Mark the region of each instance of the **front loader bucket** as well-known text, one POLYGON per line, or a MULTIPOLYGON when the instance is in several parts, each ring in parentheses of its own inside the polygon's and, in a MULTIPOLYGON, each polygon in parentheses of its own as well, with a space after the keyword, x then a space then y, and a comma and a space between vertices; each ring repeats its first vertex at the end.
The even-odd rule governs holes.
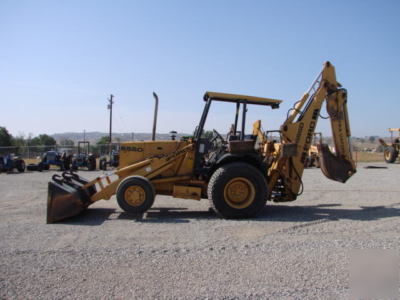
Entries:
POLYGON ((48 183, 47 217, 47 223, 51 223, 59 221, 78 215, 88 207, 92 203, 90 198, 96 191, 95 187, 93 186, 84 189, 83 187, 88 181, 78 176, 77 174, 69 172, 64 172, 63 176, 55 175, 52 177, 52 181, 48 183))
POLYGON ((332 153, 329 148, 328 144, 318 144, 318 150, 320 158, 320 166, 323 173, 327 178, 340 182, 345 183, 356 171, 352 164, 347 160, 343 158, 337 156, 332 153))

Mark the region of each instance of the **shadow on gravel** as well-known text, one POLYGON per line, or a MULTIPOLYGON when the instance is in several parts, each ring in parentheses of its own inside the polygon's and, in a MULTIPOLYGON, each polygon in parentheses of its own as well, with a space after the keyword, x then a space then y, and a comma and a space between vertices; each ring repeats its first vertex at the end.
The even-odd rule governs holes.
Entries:
MULTIPOLYGON (((346 220, 369 221, 400 216, 400 208, 382 206, 362 207, 358 209, 341 209, 339 204, 319 204, 321 205, 304 206, 267 205, 263 210, 258 217, 250 220, 260 222, 266 221, 271 222, 310 222, 322 220, 346 220)), ((216 219, 218 218, 212 210, 204 211, 189 211, 185 208, 177 207, 164 207, 160 208, 154 207, 149 210, 146 214, 133 214, 125 212, 118 213, 116 217, 110 218, 110 215, 116 213, 115 209, 103 208, 90 208, 80 215, 59 223, 61 224, 95 226, 100 225, 106 221, 123 220, 146 223, 188 223, 194 219, 216 219)), ((240 221, 249 221, 249 219, 237 220, 240 221)))
POLYGON ((380 206, 363 207, 362 205, 359 209, 341 209, 339 204, 320 204, 322 205, 302 206, 296 206, 274 205, 266 206, 265 208, 256 220, 257 221, 297 222, 302 222, 324 220, 338 220, 342 219, 346 220, 369 221, 392 217, 400 216, 400 208, 380 206))
POLYGON ((215 213, 208 211, 189 211, 185 208, 151 208, 147 213, 146 219, 140 220, 144 222, 161 223, 186 223, 190 222, 190 219, 210 219, 215 217, 215 213))
POLYGON ((137 222, 148 223, 189 223, 191 219, 209 219, 214 218, 215 214, 209 211, 187 211, 187 208, 177 207, 163 207, 159 208, 153 207, 146 212, 146 214, 137 215, 124 212, 121 212, 117 219, 133 220, 137 222))
POLYGON ((214 212, 206 211, 187 211, 187 208, 177 207, 166 207, 156 208, 157 207, 149 209, 145 214, 136 214, 125 212, 119 212, 116 217, 110 218, 111 215, 115 213, 115 209, 105 208, 89 208, 81 214, 70 218, 61 222, 56 222, 59 224, 86 226, 96 226, 100 225, 106 221, 123 220, 147 223, 189 223, 191 219, 210 219, 215 217, 214 212))
POLYGON ((96 208, 90 209, 90 208, 85 211, 79 215, 70 218, 64 221, 58 222, 56 223, 59 224, 74 225, 78 225, 83 226, 81 225, 92 226, 97 226, 103 224, 104 222, 105 221, 109 219, 109 216, 115 212, 115 209, 103 208, 96 208))

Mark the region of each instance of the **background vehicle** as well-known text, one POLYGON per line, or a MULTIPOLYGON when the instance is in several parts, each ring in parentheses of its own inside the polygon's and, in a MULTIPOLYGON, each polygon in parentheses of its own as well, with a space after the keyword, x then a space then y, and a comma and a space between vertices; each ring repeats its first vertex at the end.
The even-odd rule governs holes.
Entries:
POLYGON ((122 143, 120 149, 120 165, 117 171, 89 181, 73 173, 64 173, 63 176, 54 175, 48 187, 48 199, 47 222, 50 223, 76 215, 98 200, 109 199, 115 194, 119 205, 123 210, 133 213, 144 213, 153 205, 156 194, 169 195, 178 198, 199 200, 207 197, 217 214, 224 218, 247 218, 256 216, 264 207, 267 200, 278 202, 294 201, 303 191, 302 176, 306 159, 317 123, 322 105, 326 101, 336 150, 334 155, 324 143, 319 146, 321 157, 321 171, 330 179, 344 183, 356 172, 355 165, 351 155, 349 140, 350 132, 347 109, 347 91, 336 81, 335 68, 327 61, 322 71, 309 89, 290 111, 279 131, 281 143, 270 142, 261 130, 261 121, 255 121, 252 134, 245 135, 247 105, 267 106, 279 109, 280 100, 248 96, 209 92, 204 95, 205 106, 199 123, 192 139, 181 141, 154 141, 122 143), (214 128, 212 139, 204 138, 204 128, 211 104, 219 101, 233 103, 236 107, 234 122, 226 139, 214 128))
POLYGON ((398 157, 400 150, 400 128, 390 128, 389 131, 391 134, 391 143, 389 146, 384 140, 380 139, 379 138, 379 142, 384 146, 384 158, 387 163, 394 163, 398 157), (397 137, 394 137, 394 133, 397 133, 397 137))
POLYGON ((90 153, 90 142, 88 141, 79 141, 78 144, 78 153, 73 155, 71 163, 71 169, 74 170, 78 170, 78 168, 87 168, 87 170, 91 171, 96 170, 96 157, 95 155, 90 153))
POLYGON ((322 133, 320 132, 315 132, 313 136, 313 141, 309 148, 308 157, 306 158, 305 167, 308 168, 316 167, 319 168, 320 166, 319 158, 318 145, 322 144, 322 133))
POLYGON ((44 153, 43 154, 41 160, 38 164, 28 164, 27 169, 31 171, 36 171, 49 170, 51 165, 57 166, 59 167, 61 171, 68 170, 70 169, 71 162, 72 156, 65 153, 66 152, 62 153, 55 151, 51 150, 44 153))
POLYGON ((107 168, 108 166, 113 167, 115 168, 119 166, 119 151, 117 150, 112 150, 110 156, 104 156, 100 158, 99 163, 99 169, 102 170, 107 170, 107 168))
POLYGON ((10 155, 0 156, 0 172, 11 172, 15 169, 19 172, 21 173, 25 171, 25 161, 21 158, 20 157, 13 154, 8 154, 10 155))

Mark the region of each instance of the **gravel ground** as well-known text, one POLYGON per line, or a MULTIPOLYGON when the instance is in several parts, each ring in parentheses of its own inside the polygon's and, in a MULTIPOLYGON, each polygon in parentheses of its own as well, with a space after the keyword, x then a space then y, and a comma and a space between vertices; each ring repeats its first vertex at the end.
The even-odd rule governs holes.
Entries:
MULTIPOLYGON (((152 209, 140 219, 122 212, 113 197, 110 201, 101 201, 91 206, 87 212, 66 222, 45 225, 47 183, 53 172, 14 174, 0 174, 0 230, 1 234, 0 255, 0 298, 37 299, 159 298, 178 299, 208 298, 229 299, 288 298, 303 299, 347 298, 349 294, 349 254, 352 249, 379 248, 398 250, 400 245, 400 203, 399 192, 400 164, 369 163, 386 169, 366 169, 364 164, 358 165, 358 172, 344 185, 326 179, 318 169, 307 169, 304 175, 305 192, 295 202, 288 204, 269 204, 256 220, 221 220, 208 210, 208 200, 194 201, 158 196, 152 209)), ((90 179, 101 173, 80 171, 80 175, 90 179)))

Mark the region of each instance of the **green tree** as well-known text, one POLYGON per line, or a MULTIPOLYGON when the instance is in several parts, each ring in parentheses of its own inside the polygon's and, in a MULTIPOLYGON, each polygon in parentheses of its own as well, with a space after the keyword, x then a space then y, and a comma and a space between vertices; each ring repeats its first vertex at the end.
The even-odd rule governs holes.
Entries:
POLYGON ((109 143, 109 136, 103 136, 96 142, 96 146, 95 146, 93 151, 99 154, 99 155, 103 155, 108 153, 109 149, 109 147, 107 146, 109 143))
POLYGON ((12 144, 12 136, 5 127, 0 127, 0 146, 11 146, 12 144))
POLYGON ((109 136, 104 136, 100 138, 96 143, 97 145, 101 145, 108 144, 109 142, 109 136))
POLYGON ((39 144, 41 145, 48 146, 52 146, 56 145, 56 140, 52 137, 46 134, 41 134, 37 137, 39 140, 39 144))
POLYGON ((374 136, 370 136, 369 139, 369 140, 370 143, 374 143, 375 141, 375 137, 374 136))
POLYGON ((26 146, 26 142, 27 142, 25 138, 25 135, 22 133, 21 132, 18 136, 14 137, 13 136, 12 143, 13 145, 17 147, 21 147, 26 146))
POLYGON ((56 140, 52 137, 46 134, 40 134, 39 136, 35 137, 31 140, 29 144, 33 146, 45 146, 47 147, 43 147, 43 151, 48 151, 53 149, 56 144, 56 140))

